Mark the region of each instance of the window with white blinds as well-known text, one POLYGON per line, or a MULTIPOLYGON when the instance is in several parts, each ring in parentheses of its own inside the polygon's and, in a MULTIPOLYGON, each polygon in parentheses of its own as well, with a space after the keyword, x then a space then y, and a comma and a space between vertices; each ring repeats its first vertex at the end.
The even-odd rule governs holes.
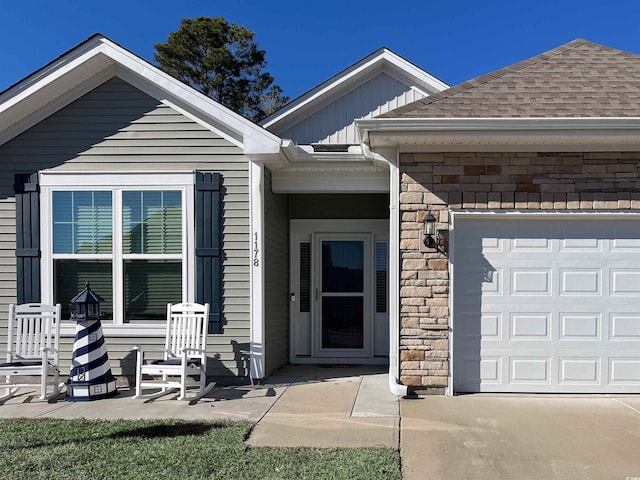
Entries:
POLYGON ((181 192, 177 191, 122 191, 123 250, 125 254, 163 254, 180 253, 182 248, 182 221, 181 192))
POLYGON ((53 216, 53 253, 62 254, 89 254, 112 253, 113 214, 112 201, 112 191, 55 191, 52 198, 53 216))
POLYGON ((119 187, 94 190, 52 190, 51 195, 51 250, 54 302, 63 304, 63 318, 69 318, 73 308, 69 300, 83 289, 86 281, 90 282, 93 290, 105 299, 101 307, 104 319, 111 319, 117 324, 156 321, 163 321, 166 314, 166 304, 186 301, 183 287, 186 258, 184 205, 185 189, 140 189, 119 187))

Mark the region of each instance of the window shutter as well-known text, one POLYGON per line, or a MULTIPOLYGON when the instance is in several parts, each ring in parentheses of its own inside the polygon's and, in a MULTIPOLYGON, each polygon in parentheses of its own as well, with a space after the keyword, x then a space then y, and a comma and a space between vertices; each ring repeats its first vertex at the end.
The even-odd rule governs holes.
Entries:
POLYGON ((17 300, 18 304, 41 301, 40 282, 40 201, 39 196, 38 173, 32 174, 16 174, 14 186, 16 205, 16 249, 17 271, 17 300))
POLYGON ((222 304, 221 299, 222 282, 221 275, 221 202, 220 173, 197 171, 195 175, 195 217, 196 297, 197 303, 210 303, 209 328, 209 333, 222 333, 221 308, 222 304))

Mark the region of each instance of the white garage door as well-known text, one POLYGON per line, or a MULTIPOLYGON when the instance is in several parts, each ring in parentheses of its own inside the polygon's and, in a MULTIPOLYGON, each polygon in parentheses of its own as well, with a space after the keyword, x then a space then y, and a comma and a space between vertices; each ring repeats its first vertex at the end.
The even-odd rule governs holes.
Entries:
POLYGON ((453 276, 453 380, 455 392, 521 392, 640 393, 640 220, 599 215, 529 217, 524 213, 515 219, 513 215, 456 216, 454 229, 453 276))

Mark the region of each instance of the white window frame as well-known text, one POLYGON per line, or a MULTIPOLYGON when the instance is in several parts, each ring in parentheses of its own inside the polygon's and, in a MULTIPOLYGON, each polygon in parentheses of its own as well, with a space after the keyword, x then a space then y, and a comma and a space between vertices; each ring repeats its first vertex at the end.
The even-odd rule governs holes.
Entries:
MULTIPOLYGON (((77 259, 78 255, 54 254, 52 245, 53 227, 52 195, 54 191, 86 190, 90 191, 107 190, 113 192, 113 250, 111 254, 91 254, 90 259, 109 259, 112 263, 113 285, 113 321, 101 323, 105 335, 116 336, 165 336, 166 323, 124 323, 123 260, 139 258, 152 259, 154 255, 123 254, 122 249, 122 192, 126 190, 144 191, 157 190, 180 190, 182 198, 182 237, 183 253, 174 255, 159 255, 163 259, 182 259, 182 302, 193 302, 195 298, 194 191, 194 172, 130 172, 124 173, 102 172, 64 172, 42 171, 40 175, 41 270, 41 282, 42 302, 53 304, 53 261, 57 259, 72 258, 77 259)), ((61 327, 61 335, 74 335, 76 323, 64 318, 61 327)))

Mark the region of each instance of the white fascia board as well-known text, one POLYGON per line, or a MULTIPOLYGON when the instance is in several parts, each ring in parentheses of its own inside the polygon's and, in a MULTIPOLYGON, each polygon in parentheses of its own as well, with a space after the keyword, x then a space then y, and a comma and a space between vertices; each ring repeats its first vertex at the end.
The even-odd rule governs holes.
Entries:
POLYGON ((192 88, 188 86, 105 38, 103 41, 105 53, 115 61, 133 73, 151 82, 153 86, 172 96, 175 103, 182 107, 182 113, 187 115, 191 118, 205 116, 201 120, 208 124, 213 125, 216 130, 226 132, 236 132, 234 144, 240 142, 246 154, 271 154, 279 152, 281 143, 280 138, 232 111, 192 88))
POLYGON ((583 146, 588 149, 592 145, 600 145, 600 149, 611 143, 610 148, 615 147, 622 137, 640 146, 640 140, 636 141, 640 133, 640 117, 537 117, 535 118, 384 118, 357 120, 356 124, 362 142, 374 148, 381 145, 399 145, 412 144, 416 147, 434 145, 441 149, 450 146, 459 150, 480 145, 490 148, 510 146, 516 149, 528 143, 541 145, 544 141, 549 141, 548 146, 558 148, 565 144, 583 146), (384 138, 383 142, 376 146, 376 137, 384 138), (589 139, 588 146, 581 141, 586 135, 589 139), (402 137, 412 137, 408 143, 402 137), (424 140, 416 142, 420 137, 424 140))
POLYGON ((416 79, 426 88, 431 91, 426 93, 440 92, 451 87, 450 86, 417 66, 389 50, 385 49, 382 57, 390 64, 405 75, 408 75, 416 79))
MULTIPOLYGON (((0 112, 0 124, 8 125, 6 129, 0 130, 0 146, 47 118, 53 114, 97 87, 113 76, 113 68, 109 67, 97 73, 91 77, 74 86, 72 90, 65 90, 54 98, 48 99, 41 98, 36 100, 30 98, 24 103, 14 104, 13 108, 4 110, 0 112), (7 119, 6 122, 3 117, 7 119)), ((64 77, 58 81, 65 82, 64 77)))
POLYGON ((112 72, 112 62, 106 57, 100 54, 99 39, 91 39, 55 61, 7 90, 0 95, 0 124, 7 127, 0 129, 0 146, 86 93, 108 79, 112 72), (48 90, 53 93, 48 94, 42 93, 48 90))
POLYGON ((82 65, 87 63, 89 59, 97 55, 100 51, 95 49, 100 45, 100 38, 95 38, 87 41, 61 57, 58 60, 39 71, 33 74, 4 92, 0 96, 0 114, 15 105, 29 98, 32 94, 57 80, 82 65))
MULTIPOLYGON (((46 104, 53 102, 58 109, 64 106, 58 100, 60 92, 52 92, 51 97, 44 103, 43 96, 38 94, 57 81, 66 78, 74 78, 72 85, 80 84, 106 70, 112 75, 118 74, 138 88, 166 103, 200 124, 223 136, 244 149, 246 154, 276 154, 280 152, 281 139, 188 86, 104 37, 96 36, 83 43, 50 65, 6 91, 0 97, 0 121, 4 114, 12 116, 12 121, 0 122, 9 125, 16 122, 15 116, 9 111, 21 105, 23 114, 19 116, 18 121, 29 115, 33 115, 46 104)), ((0 145, 21 132, 10 127, 0 133, 0 145)), ((65 92, 64 97, 68 103, 79 97, 65 92)), ((31 125, 23 121, 20 126, 23 130, 31 125)), ((100 80, 107 80, 106 75, 101 75, 100 80)), ((74 92, 76 87, 72 86, 68 92, 74 92)), ((86 93, 86 87, 81 93, 86 93)))
POLYGON ((329 95, 354 79, 366 73, 371 75, 378 70, 383 71, 386 62, 409 78, 413 77, 416 81, 427 88, 425 94, 429 94, 429 90, 440 92, 450 87, 446 84, 425 71, 386 48, 381 48, 335 76, 327 80, 311 90, 295 99, 277 112, 263 120, 260 124, 266 128, 270 127, 284 120, 296 112, 315 102, 325 95, 329 95))
POLYGON ((537 117, 533 118, 379 118, 355 120, 362 139, 373 133, 381 132, 401 134, 426 131, 450 134, 458 132, 540 132, 549 131, 578 132, 585 131, 636 130, 640 130, 640 117, 537 117))

